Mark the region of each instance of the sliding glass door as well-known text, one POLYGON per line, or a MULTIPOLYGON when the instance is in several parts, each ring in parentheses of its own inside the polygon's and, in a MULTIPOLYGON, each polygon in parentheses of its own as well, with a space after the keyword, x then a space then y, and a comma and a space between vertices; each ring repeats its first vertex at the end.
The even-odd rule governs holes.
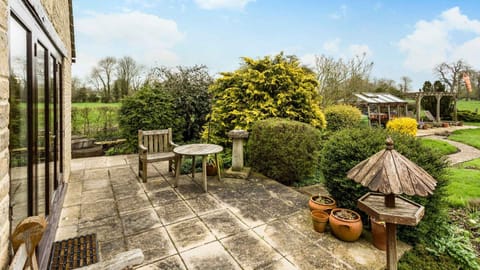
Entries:
POLYGON ((55 190, 60 186, 60 154, 62 141, 60 137, 61 102, 61 72, 60 55, 48 38, 40 32, 31 31, 36 27, 29 28, 27 23, 12 15, 10 22, 9 34, 10 46, 10 132, 10 161, 12 213, 12 227, 24 218, 31 215, 38 215, 49 216, 51 207, 51 203, 54 198, 55 190))

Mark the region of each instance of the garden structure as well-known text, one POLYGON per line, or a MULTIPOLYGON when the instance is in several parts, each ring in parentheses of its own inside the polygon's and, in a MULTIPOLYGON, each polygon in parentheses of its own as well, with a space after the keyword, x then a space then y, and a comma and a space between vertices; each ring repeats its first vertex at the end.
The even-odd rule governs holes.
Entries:
POLYGON ((352 103, 356 106, 368 110, 366 111, 369 121, 369 125, 376 124, 380 125, 384 124, 393 118, 407 115, 407 101, 406 101, 395 96, 387 93, 360 93, 358 94, 354 94, 356 98, 352 103))
POLYGON ((393 140, 389 137, 386 142, 386 149, 379 152, 355 166, 348 172, 347 177, 367 187, 373 191, 378 191, 382 193, 367 193, 358 200, 358 207, 376 219, 386 222, 387 244, 387 269, 397 269, 396 238, 396 224, 415 226, 419 223, 424 214, 424 207, 403 197, 397 195, 401 194, 425 196, 431 195, 436 185, 436 180, 420 167, 393 149, 393 140))
POLYGON ((421 103, 423 97, 430 97, 432 96, 436 98, 436 116, 435 120, 436 122, 440 122, 441 121, 440 114, 440 107, 441 109, 440 102, 443 96, 444 97, 449 96, 453 97, 454 103, 454 109, 453 120, 457 122, 457 97, 455 93, 441 92, 416 92, 412 93, 409 93, 409 97, 410 96, 415 98, 416 106, 416 119, 418 123, 420 121, 421 103))

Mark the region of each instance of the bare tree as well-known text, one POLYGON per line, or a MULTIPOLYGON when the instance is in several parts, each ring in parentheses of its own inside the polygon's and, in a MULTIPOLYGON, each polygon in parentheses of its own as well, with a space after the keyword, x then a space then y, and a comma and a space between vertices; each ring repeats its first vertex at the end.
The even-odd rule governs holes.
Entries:
POLYGON ((140 85, 141 81, 141 73, 143 69, 143 66, 139 65, 132 57, 126 56, 117 60, 116 71, 117 79, 120 89, 122 97, 129 95, 132 91, 136 91, 140 85))
POLYGON ((462 73, 470 69, 469 65, 463 60, 458 60, 458 61, 450 63, 443 62, 435 67, 434 71, 437 75, 442 83, 446 84, 448 87, 450 92, 454 93, 458 93, 460 89, 460 81, 462 77, 462 73))
POLYGON ((355 57, 346 61, 341 58, 337 60, 331 57, 328 57, 324 55, 316 56, 315 71, 319 85, 318 91, 322 98, 323 106, 327 106, 335 103, 342 99, 347 100, 355 92, 364 91, 368 84, 370 73, 373 67, 373 62, 367 62, 365 53, 363 55, 355 57))
POLYGON ((412 79, 407 76, 403 76, 400 78, 401 82, 399 86, 400 89, 403 93, 407 93, 410 89, 410 85, 412 81, 412 79))
POLYGON ((97 89, 97 90, 102 92, 104 102, 112 102, 112 88, 114 80, 113 75, 114 77, 114 72, 116 63, 116 59, 113 57, 105 57, 98 62, 97 66, 93 68, 91 74, 92 82, 97 89))

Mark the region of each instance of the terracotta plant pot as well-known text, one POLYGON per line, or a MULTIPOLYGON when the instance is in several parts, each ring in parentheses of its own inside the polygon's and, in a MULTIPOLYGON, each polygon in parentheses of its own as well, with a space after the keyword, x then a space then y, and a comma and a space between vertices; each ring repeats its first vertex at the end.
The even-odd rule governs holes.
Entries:
POLYGON ((207 164, 206 168, 207 174, 207 176, 216 176, 217 174, 217 167, 215 165, 211 164, 207 164))
POLYGON ((370 218, 371 224, 372 240, 375 247, 381 250, 386 250, 386 226, 385 222, 380 221, 376 221, 373 217, 370 218))
POLYGON ((311 211, 316 210, 322 210, 328 213, 329 214, 331 210, 337 207, 336 202, 332 197, 323 195, 315 195, 310 198, 309 203, 309 207, 311 211))
POLYGON ((442 127, 449 127, 449 123, 447 122, 443 122, 442 125, 442 127))
POLYGON ((314 230, 320 233, 324 232, 326 227, 326 225, 329 219, 329 214, 328 214, 322 210, 313 210, 312 209, 311 214, 313 225, 314 230))
POLYGON ((363 225, 359 214, 354 211, 348 209, 336 208, 331 211, 329 219, 331 229, 334 235, 341 240, 350 242, 355 241, 359 238, 362 232, 363 225))

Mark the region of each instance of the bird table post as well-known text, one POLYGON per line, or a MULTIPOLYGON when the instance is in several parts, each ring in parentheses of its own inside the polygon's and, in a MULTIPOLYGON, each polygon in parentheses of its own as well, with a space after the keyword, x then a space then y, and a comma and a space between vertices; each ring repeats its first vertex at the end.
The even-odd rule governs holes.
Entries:
POLYGON ((373 191, 382 192, 377 193, 370 192, 361 197, 358 201, 358 207, 369 215, 386 223, 387 241, 387 270, 397 269, 396 234, 396 224, 415 226, 419 223, 424 214, 424 207, 412 201, 397 195, 401 194, 425 196, 432 194, 436 184, 436 180, 420 167, 396 151, 394 150, 392 138, 388 138, 386 142, 386 149, 380 151, 369 158, 361 162, 348 172, 347 177, 367 187, 373 191))

